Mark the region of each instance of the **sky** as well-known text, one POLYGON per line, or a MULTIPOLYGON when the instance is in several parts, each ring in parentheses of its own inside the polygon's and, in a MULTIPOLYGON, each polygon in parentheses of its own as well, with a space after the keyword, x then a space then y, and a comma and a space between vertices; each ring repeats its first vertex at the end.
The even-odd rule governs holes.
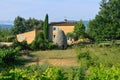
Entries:
POLYGON ((49 16, 49 18, 50 22, 57 21, 61 21, 65 19, 65 18, 69 20, 75 20, 77 21, 82 19, 83 20, 90 20, 95 18, 95 16, 99 11, 99 7, 100 7, 99 5, 101 1, 102 0, 0 0, 0 21, 14 21, 15 17, 20 16, 27 19, 30 17, 33 18, 44 20, 45 15, 48 14, 49 16))

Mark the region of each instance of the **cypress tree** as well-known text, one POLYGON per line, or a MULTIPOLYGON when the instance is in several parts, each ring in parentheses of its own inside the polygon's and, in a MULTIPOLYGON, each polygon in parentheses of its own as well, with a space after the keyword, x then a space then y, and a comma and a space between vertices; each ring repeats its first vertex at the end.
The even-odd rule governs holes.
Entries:
POLYGON ((47 41, 49 37, 49 29, 48 18, 48 14, 46 14, 43 27, 43 28, 44 37, 47 41))

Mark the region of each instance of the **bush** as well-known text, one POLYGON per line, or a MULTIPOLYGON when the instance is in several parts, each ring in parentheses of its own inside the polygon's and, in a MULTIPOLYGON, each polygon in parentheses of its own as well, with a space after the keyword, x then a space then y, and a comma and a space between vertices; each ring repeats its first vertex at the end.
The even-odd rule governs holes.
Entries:
POLYGON ((46 65, 38 66, 40 65, 35 65, 23 68, 19 69, 21 68, 12 69, 9 71, 1 72, 0 75, 0 80, 120 80, 120 69, 116 67, 112 66, 114 67, 105 67, 104 65, 96 66, 92 66, 87 69, 87 70, 83 68, 76 67, 67 69, 63 69, 59 67, 51 67, 45 64, 46 65))
POLYGON ((42 50, 45 50, 47 46, 47 42, 44 38, 43 32, 39 32, 36 37, 34 41, 30 44, 30 47, 34 50, 40 50, 38 49, 42 50))
POLYGON ((47 68, 45 72, 44 72, 42 76, 42 80, 64 80, 65 78, 64 79, 64 74, 62 72, 61 68, 55 67, 50 67, 48 68, 47 68))
POLYGON ((49 50, 57 48, 57 44, 56 46, 53 42, 49 42, 48 45, 48 49, 51 49, 49 50))
POLYGON ((16 37, 12 35, 13 36, 8 36, 7 38, 7 42, 13 42, 14 41, 16 37))
POLYGON ((26 70, 18 69, 14 69, 7 72, 3 73, 0 74, 0 80, 31 80, 29 79, 28 78, 28 74, 27 76, 28 71, 26 70))
POLYGON ((18 55, 17 52, 18 54, 17 49, 0 49, 0 62, 1 66, 7 66, 8 67, 15 64, 16 62, 16 60, 18 55))
POLYGON ((94 55, 92 55, 92 52, 91 54, 89 50, 85 51, 80 50, 83 48, 77 47, 76 46, 77 57, 79 64, 80 62, 81 67, 83 67, 87 69, 88 68, 91 66, 98 65, 100 63, 97 61, 98 57, 94 55))
POLYGON ((43 32, 39 32, 36 37, 34 41, 30 44, 30 48, 33 50, 40 50, 53 49, 56 47, 52 42, 47 41, 44 37, 43 32))
POLYGON ((6 49, 11 48, 9 46, 5 45, 0 45, 0 49, 6 49))
POLYGON ((44 70, 46 71, 41 72, 41 67, 39 66, 33 66, 32 68, 26 69, 27 68, 23 69, 13 69, 9 71, 4 73, 0 73, 0 80, 64 80, 64 74, 62 73, 62 69, 57 67, 49 67, 44 70))
POLYGON ((105 67, 104 65, 100 65, 100 66, 91 67, 87 70, 89 70, 89 73, 87 77, 88 80, 120 80, 120 69, 117 69, 119 68, 112 66, 114 67, 105 67))
POLYGON ((13 48, 19 47, 21 51, 22 50, 30 50, 30 48, 28 44, 27 45, 27 41, 18 42, 17 40, 14 40, 13 44, 10 46, 13 48))
POLYGON ((85 80, 85 70, 81 68, 77 67, 72 68, 68 69, 66 77, 66 80, 85 80))

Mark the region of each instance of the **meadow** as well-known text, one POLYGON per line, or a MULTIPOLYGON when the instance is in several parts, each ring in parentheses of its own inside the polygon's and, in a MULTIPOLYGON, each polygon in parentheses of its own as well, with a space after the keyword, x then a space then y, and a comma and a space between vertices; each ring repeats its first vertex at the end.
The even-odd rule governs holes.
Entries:
MULTIPOLYGON (((53 50, 39 51, 35 51, 30 53, 31 56, 28 56, 24 55, 20 58, 27 60, 28 60, 25 64, 27 65, 40 64, 40 65, 46 62, 47 62, 52 65, 57 66, 72 66, 70 67, 79 66, 80 64, 80 63, 82 60, 78 58, 80 54, 81 55, 85 53, 88 53, 89 57, 90 56, 92 60, 96 65, 99 64, 104 64, 110 66, 114 65, 115 66, 119 66, 120 60, 120 48, 116 46, 112 47, 100 47, 96 46, 90 47, 92 46, 85 46, 83 47, 79 46, 81 47, 70 48, 72 49, 60 50, 53 50)), ((86 54, 84 54, 86 55, 88 54, 86 54)))

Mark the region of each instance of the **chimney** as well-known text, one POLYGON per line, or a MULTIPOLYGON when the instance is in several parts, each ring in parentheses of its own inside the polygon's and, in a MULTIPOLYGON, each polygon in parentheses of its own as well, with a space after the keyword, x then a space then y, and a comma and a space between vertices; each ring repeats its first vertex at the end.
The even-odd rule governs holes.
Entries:
POLYGON ((67 19, 64 19, 64 22, 67 22, 67 19))

